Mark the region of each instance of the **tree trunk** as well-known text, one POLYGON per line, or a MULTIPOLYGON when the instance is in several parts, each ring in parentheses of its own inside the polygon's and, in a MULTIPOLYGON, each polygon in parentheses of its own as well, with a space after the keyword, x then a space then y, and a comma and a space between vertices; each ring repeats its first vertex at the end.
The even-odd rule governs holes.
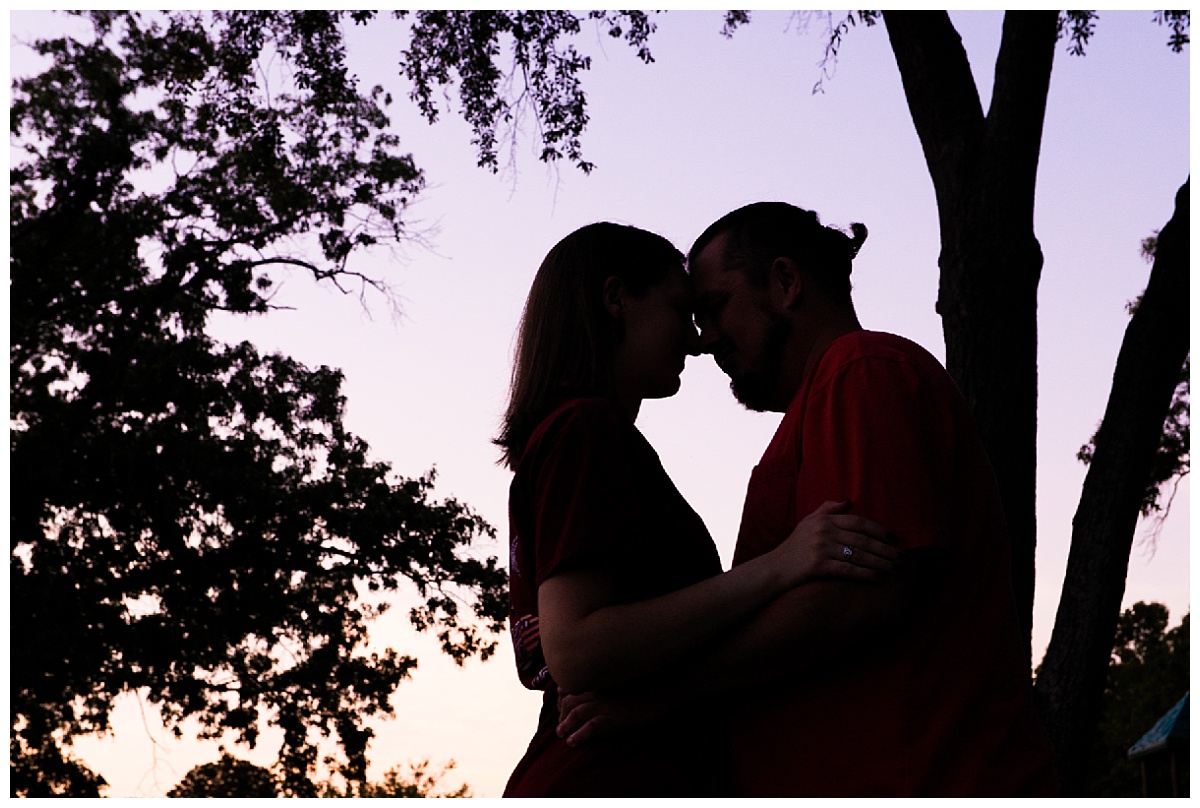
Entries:
POLYGON ((1126 330, 1114 374, 1111 392, 1074 520, 1067 570, 1051 641, 1035 688, 1040 708, 1057 751, 1065 795, 1079 795, 1083 787, 1090 741, 1098 722, 1107 670, 1123 597, 1130 553, 1143 496, 1163 431, 1164 421, 1189 350, 1190 178, 1177 192, 1175 212, 1160 234, 1148 286, 1126 330))
POLYGON ((935 187, 941 232, 940 279, 937 309, 943 320, 947 366, 971 408, 995 470, 1005 510, 1012 547, 1012 579, 1027 656, 1031 642, 1036 538, 1037 290, 1042 264, 1041 250, 1033 231, 1033 204, 1042 129, 1057 31, 1057 12, 1008 12, 1005 17, 991 105, 985 118, 962 42, 945 12, 883 12, 911 112, 935 187))

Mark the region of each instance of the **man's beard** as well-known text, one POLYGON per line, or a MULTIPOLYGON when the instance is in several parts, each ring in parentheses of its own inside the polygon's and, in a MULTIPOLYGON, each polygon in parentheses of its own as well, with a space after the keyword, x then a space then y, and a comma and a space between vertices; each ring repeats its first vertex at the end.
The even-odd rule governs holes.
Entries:
POLYGON ((762 412, 771 409, 772 401, 781 374, 784 355, 791 328, 791 321, 785 317, 772 313, 769 325, 765 334, 763 346, 755 367, 740 373, 735 377, 731 376, 730 388, 737 400, 748 409, 757 412, 762 412))

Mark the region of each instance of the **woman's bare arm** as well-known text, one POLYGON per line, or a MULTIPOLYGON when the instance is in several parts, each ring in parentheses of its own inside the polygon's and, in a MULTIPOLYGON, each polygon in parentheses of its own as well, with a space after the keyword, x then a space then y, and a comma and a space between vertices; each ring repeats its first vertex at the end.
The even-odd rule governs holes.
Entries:
POLYGON ((787 541, 774 550, 732 570, 667 595, 632 604, 615 605, 608 577, 600 570, 572 570, 547 578, 538 589, 538 604, 542 649, 552 676, 563 690, 573 692, 612 688, 644 676, 695 651, 800 583, 825 578, 878 582, 889 573, 898 557, 883 528, 866 518, 840 513, 847 503, 826 503, 798 525, 787 541), (847 546, 853 550, 848 558, 842 550, 847 546))

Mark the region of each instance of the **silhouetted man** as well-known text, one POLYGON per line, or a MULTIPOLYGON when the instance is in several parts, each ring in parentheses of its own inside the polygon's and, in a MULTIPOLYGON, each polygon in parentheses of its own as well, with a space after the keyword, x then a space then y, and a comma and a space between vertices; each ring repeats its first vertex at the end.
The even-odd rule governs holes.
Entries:
POLYGON ((708 227, 688 255, 702 344, 729 377, 734 394, 748 409, 781 412, 784 417, 749 482, 733 564, 741 564, 777 545, 800 519, 826 500, 850 499, 852 510, 889 528, 906 554, 904 572, 883 584, 828 580, 801 586, 774 602, 716 653, 716 667, 783 671, 774 678, 745 690, 732 707, 731 745, 740 794, 751 796, 1049 795, 1056 791, 1050 745, 1032 706, 1029 673, 1020 641, 1011 586, 1008 541, 997 485, 968 408, 945 369, 923 348, 898 336, 862 330, 851 301, 849 271, 867 230, 854 224, 853 237, 821 225, 816 214, 782 203, 758 203, 734 211, 708 227))

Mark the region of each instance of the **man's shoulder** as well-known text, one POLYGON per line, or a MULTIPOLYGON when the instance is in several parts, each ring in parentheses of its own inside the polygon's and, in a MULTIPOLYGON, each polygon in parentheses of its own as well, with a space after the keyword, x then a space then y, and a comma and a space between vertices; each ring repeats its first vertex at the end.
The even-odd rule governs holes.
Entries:
POLYGON ((862 330, 858 330, 844 335, 833 341, 820 361, 822 365, 835 368, 863 359, 875 359, 890 360, 922 367, 932 366, 942 368, 941 363, 926 349, 917 343, 905 337, 885 332, 862 330))
POLYGON ((965 405, 958 387, 940 361, 926 349, 912 340, 894 334, 862 330, 843 335, 833 342, 822 356, 794 405, 796 409, 810 409, 814 401, 825 402, 824 406, 845 407, 848 401, 862 407, 892 406, 907 398, 924 402, 928 409, 943 412, 956 411, 965 405))

